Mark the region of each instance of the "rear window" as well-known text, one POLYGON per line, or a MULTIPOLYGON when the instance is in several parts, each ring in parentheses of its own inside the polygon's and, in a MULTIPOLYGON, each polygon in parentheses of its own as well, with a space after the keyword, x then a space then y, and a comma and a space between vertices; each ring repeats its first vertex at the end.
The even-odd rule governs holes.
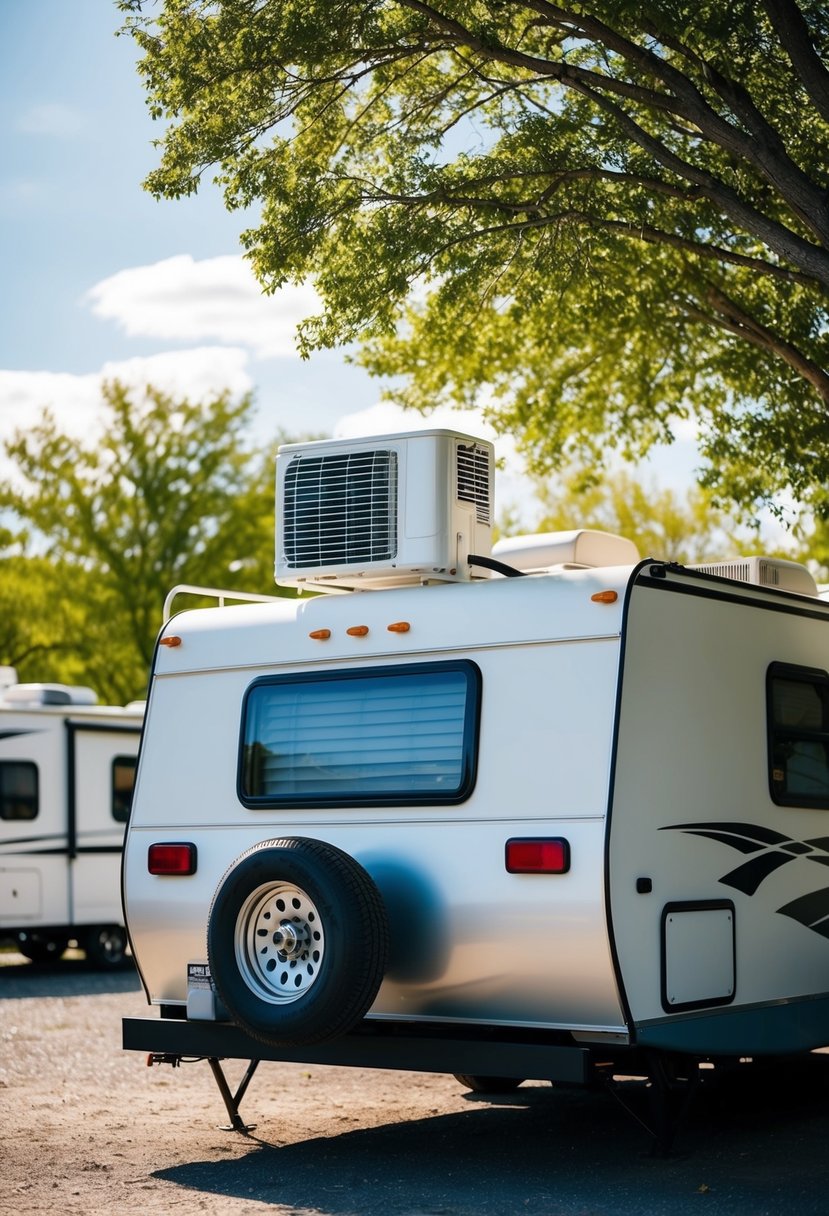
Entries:
POLYGON ((38 814, 38 770, 34 763, 26 761, 2 761, 0 765, 0 820, 34 820, 38 814))
POLYGON ((457 804, 469 797, 475 782, 480 704, 480 670, 468 660, 439 663, 272 677, 256 681, 245 695, 239 781, 240 800, 250 806, 457 804))
POLYGON ((769 669, 767 683, 767 700, 768 704, 770 788, 773 800, 780 805, 829 808, 829 675, 822 671, 774 663, 769 669))
POLYGON ((124 823, 128 821, 131 808, 135 780, 136 762, 136 756, 117 756, 112 761, 111 808, 112 816, 117 822, 124 823))

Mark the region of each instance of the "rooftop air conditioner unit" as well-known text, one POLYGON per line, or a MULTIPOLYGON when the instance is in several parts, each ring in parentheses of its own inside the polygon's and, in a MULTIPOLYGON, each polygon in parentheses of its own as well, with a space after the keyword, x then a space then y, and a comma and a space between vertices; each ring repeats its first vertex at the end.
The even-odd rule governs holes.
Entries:
POLYGON ((283 445, 277 455, 277 517, 275 579, 281 586, 350 587, 392 586, 435 578, 457 580, 488 576, 488 570, 469 566, 469 554, 490 556, 493 507, 494 451, 492 443, 450 430, 426 430, 367 438, 283 445))
POLYGON ((691 566, 688 568, 734 580, 815 597, 818 593, 817 585, 807 568, 799 563, 783 559, 749 556, 691 566))

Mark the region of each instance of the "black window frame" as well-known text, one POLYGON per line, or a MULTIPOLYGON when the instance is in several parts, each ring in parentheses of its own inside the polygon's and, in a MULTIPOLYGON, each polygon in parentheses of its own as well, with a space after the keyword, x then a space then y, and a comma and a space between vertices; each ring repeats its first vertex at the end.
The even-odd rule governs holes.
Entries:
POLYGON ((111 765, 110 800, 111 817, 116 823, 123 824, 128 823, 131 812, 134 791, 135 775, 137 764, 137 756, 129 754, 120 754, 113 757, 111 765), (133 785, 130 794, 129 806, 123 816, 116 814, 116 804, 118 800, 118 793, 115 780, 116 769, 118 765, 131 768, 133 773, 133 785))
POLYGON ((829 672, 821 669, 774 661, 767 669, 766 680, 768 782, 771 800, 778 806, 798 808, 829 809, 829 788, 825 795, 794 793, 786 790, 782 782, 775 778, 776 767, 775 758, 778 746, 787 740, 814 741, 822 743, 827 749, 827 764, 829 764, 829 672), (775 723, 774 710, 773 683, 776 679, 812 685, 820 690, 821 700, 825 707, 825 730, 813 730, 806 728, 786 728, 775 723))
POLYGON ((39 780, 39 771, 38 766, 33 760, 5 759, 0 761, 0 822, 32 822, 38 818, 40 813, 39 780), (5 770, 14 767, 30 769, 34 772, 34 813, 27 816, 9 815, 4 812, 7 802, 11 800, 11 795, 7 795, 4 788, 5 784, 3 774, 5 770))
POLYGON ((251 809, 383 807, 459 805, 471 796, 477 780, 481 710, 482 678, 480 668, 470 660, 454 660, 271 675, 257 678, 247 688, 242 702, 237 770, 237 793, 241 804, 251 809), (362 792, 351 795, 251 795, 245 787, 246 758, 245 741, 249 702, 256 689, 266 686, 308 683, 341 682, 432 673, 444 673, 457 670, 466 676, 467 686, 461 762, 462 776, 458 786, 452 793, 416 791, 409 794, 393 791, 362 792))

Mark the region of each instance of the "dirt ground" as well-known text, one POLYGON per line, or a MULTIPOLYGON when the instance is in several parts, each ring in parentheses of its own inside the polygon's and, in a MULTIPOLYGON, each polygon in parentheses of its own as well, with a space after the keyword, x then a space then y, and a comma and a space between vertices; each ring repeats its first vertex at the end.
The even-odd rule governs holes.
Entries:
MULTIPOLYGON (((50 968, 31 965, 14 953, 0 953, 0 1115, 2 1122, 0 1212, 237 1216, 504 1216, 519 1213, 550 1216, 682 1216, 686 1213, 726 1216, 829 1213, 829 1089, 823 1076, 807 1086, 746 1079, 703 1096, 693 1109, 675 1154, 667 1160, 649 1156, 650 1136, 635 1117, 644 1113, 640 1083, 615 1096, 526 1084, 507 1097, 487 1101, 466 1092, 450 1077, 262 1063, 242 1104, 242 1115, 257 1126, 246 1136, 220 1129, 227 1117, 206 1063, 147 1068, 144 1056, 120 1048, 120 1018, 148 1012, 135 972, 95 973, 79 955, 50 968)), ((227 1063, 232 1085, 242 1076, 242 1064, 227 1063)))

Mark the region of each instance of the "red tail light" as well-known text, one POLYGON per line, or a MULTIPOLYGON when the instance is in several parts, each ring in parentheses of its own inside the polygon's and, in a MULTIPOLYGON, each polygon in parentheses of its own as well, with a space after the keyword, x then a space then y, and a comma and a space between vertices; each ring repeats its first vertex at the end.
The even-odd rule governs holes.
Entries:
POLYGON ((193 875, 196 871, 197 859, 197 851, 194 843, 156 843, 149 846, 148 855, 148 870, 151 875, 178 875, 182 876, 193 875))
POLYGON ((505 854, 506 868, 509 873, 539 873, 562 874, 568 872, 570 867, 570 843, 564 838, 512 838, 506 842, 505 854))

